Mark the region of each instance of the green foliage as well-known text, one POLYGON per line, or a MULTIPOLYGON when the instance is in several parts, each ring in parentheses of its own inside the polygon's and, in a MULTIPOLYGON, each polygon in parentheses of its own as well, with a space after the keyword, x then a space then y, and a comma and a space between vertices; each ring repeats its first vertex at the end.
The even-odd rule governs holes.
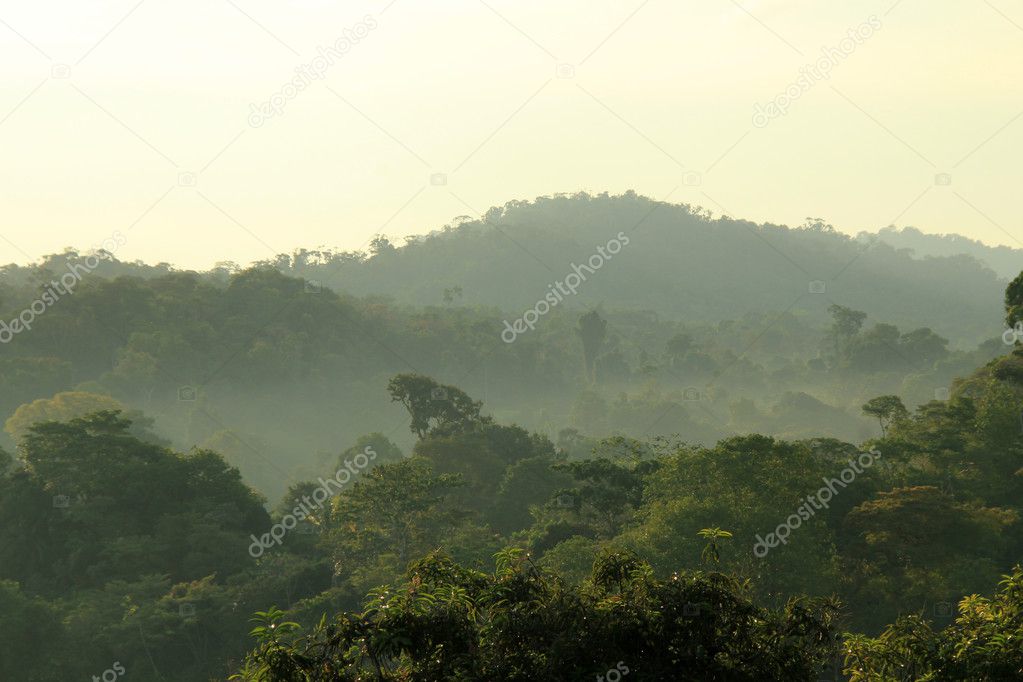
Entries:
POLYGON ((39 655, 42 643, 59 651, 68 644, 68 636, 57 609, 40 598, 24 594, 17 583, 0 579, 0 612, 3 616, 0 620, 0 679, 30 682, 45 682, 56 679, 67 679, 69 669, 63 657, 39 655))
POLYGON ((567 473, 576 482, 574 487, 560 490, 555 493, 557 506, 577 520, 590 526, 603 537, 612 538, 620 531, 625 520, 641 504, 644 478, 658 467, 654 461, 635 464, 624 464, 602 458, 554 465, 555 470, 567 473))
POLYGON ((781 612, 756 607, 737 581, 720 573, 674 574, 664 581, 653 578, 648 566, 632 554, 606 553, 595 562, 590 582, 574 588, 540 569, 519 550, 506 550, 496 556, 497 569, 492 575, 465 569, 437 554, 411 565, 401 584, 372 591, 362 611, 339 614, 288 645, 262 630, 239 678, 247 680, 393 680, 518 679, 576 680, 599 674, 623 660, 637 680, 782 679, 813 679, 837 651, 832 632, 838 604, 828 601, 794 601, 781 612), (266 676, 272 668, 280 677, 266 676))
POLYGON ((472 428, 475 424, 486 423, 489 419, 480 415, 482 403, 471 399, 466 393, 455 387, 439 384, 429 377, 413 374, 401 374, 392 378, 388 385, 388 390, 393 401, 402 403, 411 418, 410 428, 419 438, 423 438, 428 432, 441 433, 472 428))
POLYGON ((733 537, 732 533, 716 527, 712 528, 705 528, 698 531, 697 535, 707 540, 707 544, 701 554, 701 559, 707 564, 712 564, 716 565, 720 563, 720 551, 718 543, 719 539, 729 539, 733 537))
POLYGON ((877 418, 882 431, 882 436, 887 435, 887 430, 892 422, 907 417, 908 413, 902 401, 898 396, 892 395, 874 397, 862 406, 862 412, 867 415, 877 418))
POLYGON ((233 675, 228 679, 236 680, 252 680, 260 682, 301 682, 307 678, 302 677, 291 663, 289 656, 289 647, 285 642, 288 636, 301 627, 296 623, 283 620, 284 612, 272 605, 267 611, 257 611, 251 620, 255 625, 249 634, 260 643, 260 649, 264 654, 258 662, 249 661, 241 673, 233 675))
MULTIPOLYGON (((833 520, 840 505, 854 504, 858 490, 843 491, 830 508, 818 510, 814 516, 803 521, 785 545, 773 549, 764 559, 756 559, 752 552, 758 536, 771 532, 801 505, 804 497, 822 487, 824 475, 835 476, 842 466, 803 443, 789 443, 758 435, 721 440, 714 448, 678 446, 656 460, 656 473, 646 479, 636 522, 623 530, 618 539, 647 557, 662 575, 683 566, 699 566, 705 559, 705 545, 697 540, 702 529, 728 528, 736 541, 718 549, 720 563, 754 579, 754 588, 761 597, 782 604, 789 595, 801 593, 827 594, 837 590, 839 584, 833 520)), ((869 477, 855 483, 870 491, 869 477)))
POLYGON ((24 470, 0 482, 0 561, 4 576, 45 591, 65 590, 67 585, 98 586, 112 579, 131 580, 150 573, 167 574, 178 580, 197 578, 218 571, 236 572, 246 563, 246 534, 264 532, 269 521, 260 498, 242 483, 238 470, 228 467, 216 453, 198 450, 181 455, 130 436, 131 423, 114 412, 100 412, 63 423, 48 422, 32 426, 20 445, 24 470))
POLYGON ((1006 288, 1004 297, 1005 315, 1006 324, 1010 327, 1015 327, 1019 322, 1023 321, 1023 272, 1020 272, 1009 284, 1006 288))
MULTIPOLYGON (((470 394, 490 397, 491 412, 511 416, 526 428, 553 433, 570 424, 597 438, 616 432, 636 438, 676 432, 707 446, 728 435, 760 431, 789 438, 824 434, 855 442, 870 435, 852 411, 872 395, 900 393, 908 406, 933 396, 933 389, 1006 349, 987 346, 970 352, 945 349, 944 336, 969 345, 986 333, 991 315, 980 311, 976 301, 993 300, 999 285, 980 269, 963 269, 959 287, 933 280, 932 266, 889 252, 880 272, 906 272, 919 303, 891 308, 889 295, 854 301, 876 319, 916 330, 898 334, 894 352, 885 345, 895 327, 847 343, 850 356, 814 358, 826 334, 827 319, 815 306, 778 312, 778 294, 762 283, 779 281, 771 265, 755 254, 764 239, 790 241, 795 255, 841 268, 860 247, 838 233, 708 220, 698 210, 654 204, 637 195, 591 197, 582 195, 521 202, 496 210, 529 238, 569 261, 579 262, 578 246, 617 223, 632 225, 649 214, 643 228, 658 237, 635 244, 643 258, 670 258, 663 268, 635 267, 631 256, 586 282, 586 291, 602 302, 599 313, 558 305, 532 332, 510 345, 500 341, 501 320, 533 301, 529 288, 536 274, 503 261, 503 236, 482 223, 398 247, 379 240, 376 255, 304 250, 244 269, 226 264, 205 272, 173 272, 167 267, 109 261, 37 321, 30 335, 20 335, 0 350, 0 419, 9 419, 20 406, 63 393, 103 394, 124 407, 141 439, 152 440, 136 410, 144 410, 179 451, 198 445, 218 451, 252 483, 275 500, 286 490, 288 478, 322 474, 325 453, 335 454, 357 434, 390 428, 392 417, 380 379, 414 367, 424 376, 457 377, 470 394), (688 402, 683 392, 711 381, 725 402, 741 396, 760 403, 748 419, 727 420, 727 407, 688 402), (747 261, 736 269, 713 268, 690 251, 710 250, 747 261), (448 258, 456 246, 483 264, 468 270, 448 258), (789 396, 810 396, 820 404, 812 416, 789 396), (441 290, 450 289, 454 305, 435 306, 441 290), (582 344, 580 316, 594 325, 582 344), (924 318, 943 322, 932 332, 921 326, 924 318), (752 290, 741 289, 734 278, 748 278, 752 290), (336 293, 316 280, 362 297, 336 293), (963 287, 975 294, 963 305, 963 287), (652 247, 662 239, 668 250, 652 247)), ((29 303, 66 258, 60 253, 33 267, 4 267, 4 320, 29 303)), ((435 406, 418 404, 416 414, 431 423, 472 421, 471 406, 435 406)), ((874 275, 862 281, 853 298, 878 286, 874 275)), ((861 255, 860 267, 885 250, 880 246, 861 255)))
POLYGON ((844 645, 846 672, 852 682, 910 682, 920 680, 931 682, 991 682, 1023 678, 1023 649, 1020 644, 1023 639, 1023 570, 1018 565, 1010 575, 1004 576, 999 593, 990 599, 976 595, 965 596, 959 603, 955 623, 942 630, 935 630, 929 622, 918 616, 907 616, 885 629, 879 637, 873 638, 860 634, 848 634, 844 645))
POLYGON ((353 563, 366 556, 394 556, 398 566, 403 566, 411 559, 427 551, 458 516, 443 504, 451 491, 462 484, 457 475, 435 473, 428 460, 420 457, 413 457, 395 463, 378 466, 362 476, 334 500, 331 513, 330 528, 325 541, 332 551, 336 563, 353 563))
MULTIPOLYGON (((837 598, 841 600, 848 671, 858 679, 1002 680, 1019 678, 1023 570, 1015 569, 996 596, 985 596, 1023 550, 1018 531, 1023 485, 1023 359, 1013 352, 952 383, 956 368, 994 356, 990 347, 959 354, 925 326, 907 333, 882 322, 864 330, 865 315, 849 308, 831 310, 836 320, 817 364, 781 354, 765 367, 744 351, 762 317, 687 328, 639 314, 550 315, 552 345, 541 353, 528 336, 505 349, 504 379, 522 367, 569 391, 519 395, 566 418, 570 404, 582 430, 565 429, 557 442, 516 424, 496 423, 468 393, 419 374, 394 375, 387 392, 407 409, 417 441, 405 453, 382 432, 370 432, 341 453, 342 464, 370 448, 377 455, 283 543, 253 559, 248 545, 321 485, 276 457, 275 442, 225 426, 212 397, 225 385, 321 386, 320 366, 379 389, 390 365, 379 356, 360 367, 335 349, 364 331, 407 329, 389 337, 401 351, 432 346, 438 357, 486 351, 484 314, 454 307, 399 321, 393 308, 317 293, 268 267, 207 280, 180 273, 99 282, 42 318, 36 332, 51 361, 14 354, 0 362, 0 374, 31 393, 62 373, 65 361, 94 381, 33 396, 12 422, 18 460, 0 450, 0 606, 8 616, 0 633, 0 679, 84 679, 118 661, 144 679, 297 680, 587 679, 623 662, 635 679, 815 679, 836 651, 837 598), (158 439, 150 419, 90 408, 128 406, 161 389, 163 362, 202 376, 237 350, 249 371, 177 401, 190 434, 280 485, 272 517, 238 470, 211 448, 176 452, 158 439), (734 401, 737 389, 769 382, 798 387, 810 377, 849 394, 841 410, 804 389, 785 391, 774 405, 734 401), (918 379, 947 375, 951 395, 919 404, 894 391, 905 363, 922 365, 918 379), (857 418, 856 409, 879 420, 882 436, 858 445, 821 434, 816 425, 857 418), (811 514, 805 500, 852 467, 867 448, 878 454, 811 514), (89 330, 94 317, 125 340, 84 333, 70 351, 56 342, 72 330, 89 330), (784 522, 792 527, 786 540, 761 557, 754 543, 784 522), (670 439, 639 437, 662 419, 685 428, 670 439), (679 389, 720 371, 728 375, 694 396, 679 389), (797 437, 726 434, 750 423, 797 437), (246 616, 255 611, 254 651, 244 660, 246 616), (259 327, 259 312, 279 309, 287 324, 259 327), (667 351, 637 356, 626 340, 667 351), (578 383, 577 366, 582 339, 588 378, 578 383), (733 422, 710 429, 731 401, 733 422), (609 332, 614 322, 631 319, 632 333, 609 332), (248 340, 226 352, 216 344, 241 337, 248 340), (649 383, 631 391, 637 365, 649 383), (855 376, 866 383, 855 395, 846 388, 855 376), (191 322, 180 329, 163 322, 184 317, 191 322), (42 640, 48 655, 25 652, 42 640), (335 324, 341 314, 354 316, 352 326, 335 324)), ((762 341, 767 347, 813 349, 822 341, 794 317, 782 317, 762 341)), ((277 425, 304 411, 283 392, 258 419, 277 425)), ((340 436, 315 449, 324 468, 351 437, 340 436)), ((401 262, 405 251, 380 240, 373 260, 401 262)), ((837 238, 819 221, 805 228, 819 239, 837 238)))

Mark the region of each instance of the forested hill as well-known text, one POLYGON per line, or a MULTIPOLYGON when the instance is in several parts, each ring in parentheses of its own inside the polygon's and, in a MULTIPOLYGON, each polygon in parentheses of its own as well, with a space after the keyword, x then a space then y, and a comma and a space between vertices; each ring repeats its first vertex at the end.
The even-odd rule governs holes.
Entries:
POLYGON ((1004 246, 990 246, 957 234, 927 234, 913 227, 898 228, 888 227, 881 230, 879 234, 882 241, 899 249, 911 249, 916 257, 921 258, 964 254, 971 255, 990 267, 1000 276, 1007 279, 1013 279, 1023 268, 1023 249, 1004 246))
POLYGON ((291 274, 322 280, 325 286, 357 295, 389 295, 401 302, 422 305, 453 299, 455 304, 495 306, 511 313, 532 308, 553 283, 563 279, 622 231, 630 242, 601 265, 563 304, 580 310, 602 303, 605 307, 651 310, 667 317, 686 321, 715 322, 754 311, 790 311, 824 319, 830 302, 870 312, 879 319, 896 319, 908 327, 929 327, 958 344, 973 344, 1000 332, 999 302, 1005 284, 989 267, 967 254, 923 259, 876 238, 846 236, 815 219, 798 228, 713 217, 701 209, 683 204, 665 204, 629 192, 620 196, 575 194, 512 202, 489 210, 481 220, 466 219, 398 247, 381 237, 372 244, 371 255, 311 252, 280 258, 275 264, 291 274), (825 293, 810 294, 813 280, 823 281, 825 293))
MULTIPOLYGON (((954 346, 971 347, 1002 332, 999 303, 1009 273, 1019 272, 1014 250, 993 248, 962 238, 932 236, 910 229, 849 237, 816 218, 797 228, 718 217, 693 205, 661 203, 629 192, 623 195, 554 195, 492 208, 478 221, 462 215, 451 224, 399 246, 379 235, 365 251, 303 250, 262 263, 336 291, 359 296, 386 296, 404 304, 496 307, 513 320, 538 303, 553 286, 592 258, 601 266, 591 274, 585 270, 574 295, 562 296, 561 307, 580 311, 598 306, 611 310, 646 310, 683 323, 715 323, 749 314, 789 312, 814 324, 826 324, 831 303, 869 312, 877 320, 896 320, 906 328, 927 327, 949 339, 954 346), (628 238, 616 255, 605 258, 597 254, 621 233, 628 238)), ((0 296, 10 304, 21 298, 9 289, 21 289, 30 299, 41 270, 62 271, 66 254, 58 254, 33 267, 8 265, 0 269, 0 296)), ((94 274, 102 277, 137 276, 147 279, 174 271, 171 264, 149 265, 112 260, 103 262, 94 274)), ((239 267, 229 262, 204 273, 204 277, 225 282, 239 267)))

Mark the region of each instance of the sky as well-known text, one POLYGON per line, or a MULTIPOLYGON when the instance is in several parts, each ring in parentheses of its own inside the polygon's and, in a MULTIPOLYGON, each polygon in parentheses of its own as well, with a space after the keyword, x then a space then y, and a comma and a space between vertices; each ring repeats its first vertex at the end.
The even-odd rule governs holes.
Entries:
POLYGON ((1014 196, 1023 179, 1023 1, 890 0, 831 3, 790 0, 444 0, 420 1, 231 0, 1 1, 0 16, 0 263, 27 263, 70 246, 86 250, 121 232, 117 258, 205 269, 222 260, 243 264, 302 247, 365 248, 376 233, 398 241, 505 202, 564 192, 638 192, 656 199, 700 205, 716 214, 794 226, 818 216, 846 233, 909 225, 931 233, 958 233, 993 244, 1023 247, 1023 203, 1014 196))

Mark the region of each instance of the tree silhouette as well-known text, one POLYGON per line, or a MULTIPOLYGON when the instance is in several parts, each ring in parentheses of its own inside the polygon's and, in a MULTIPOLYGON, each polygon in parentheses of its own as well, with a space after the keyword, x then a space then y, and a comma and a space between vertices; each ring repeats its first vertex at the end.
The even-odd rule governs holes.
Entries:
POLYGON ((592 310, 579 318, 576 331, 582 342, 584 358, 584 368, 588 381, 595 381, 595 375, 594 371, 596 358, 604 342, 607 332, 607 323, 596 310, 592 310))
POLYGON ((432 378, 416 374, 399 374, 392 378, 388 385, 388 389, 393 401, 402 403, 408 411, 412 419, 411 429, 420 439, 432 431, 447 431, 466 429, 474 424, 487 423, 491 420, 480 416, 482 403, 474 400, 463 391, 453 386, 439 384, 432 378))
POLYGON ((893 422, 907 416, 908 412, 901 399, 895 395, 883 395, 871 399, 862 406, 862 412, 867 415, 877 417, 884 438, 887 434, 887 429, 893 422))

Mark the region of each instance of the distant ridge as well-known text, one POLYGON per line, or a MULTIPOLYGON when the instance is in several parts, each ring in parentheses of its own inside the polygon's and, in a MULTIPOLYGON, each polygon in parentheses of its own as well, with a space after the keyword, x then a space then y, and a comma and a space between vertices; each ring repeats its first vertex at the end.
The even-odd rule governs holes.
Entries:
MULTIPOLYGON (((928 235, 915 228, 885 228, 878 234, 845 235, 818 218, 796 228, 716 216, 697 206, 659 202, 630 191, 620 195, 575 193, 512 201, 490 209, 478 220, 463 215, 441 229, 394 244, 381 234, 366 252, 303 249, 254 264, 315 281, 318 285, 359 296, 381 296, 415 306, 445 305, 496 308, 512 320, 533 307, 570 273, 577 270, 621 232, 630 242, 582 281, 574 294, 560 297, 560 307, 579 310, 600 306, 617 310, 650 311, 666 319, 717 324, 750 313, 790 312, 826 323, 828 305, 837 304, 867 312, 874 321, 894 320, 904 327, 929 327, 958 345, 971 346, 1001 334, 1003 314, 999 305, 1007 279, 1023 271, 1023 250, 991 246, 957 235, 928 235)), ((29 287, 38 266, 55 272, 64 267, 68 253, 48 257, 36 266, 0 266, 0 286, 29 287)), ((131 276, 160 277, 176 270, 171 264, 104 262, 94 273, 101 277, 131 276)), ((225 263, 203 274, 205 278, 224 284, 238 266, 225 263)))
MULTIPOLYGON (((966 240, 951 242, 974 251, 927 258, 890 243, 902 233, 887 230, 883 236, 845 236, 817 218, 797 228, 712 216, 708 210, 686 204, 668 204, 629 192, 619 195, 581 193, 540 197, 532 201, 514 201, 491 209, 480 219, 461 218, 459 222, 396 247, 385 238, 376 240, 370 254, 310 254, 272 263, 287 273, 322 281, 325 286, 359 295, 385 295, 413 305, 443 305, 446 292, 458 291, 450 304, 491 306, 515 314, 532 307, 557 283, 622 231, 631 241, 560 305, 581 309, 601 305, 609 308, 652 311, 667 318, 715 323, 751 312, 789 311, 825 320, 827 307, 833 303, 866 311, 874 320, 896 320, 908 327, 929 327, 957 343, 972 345, 1001 333, 1003 278, 983 258, 1003 251, 966 240)), ((1008 272, 1012 251, 1007 249, 1000 272, 1008 272)))
POLYGON ((1001 278, 1012 279, 1023 270, 1023 248, 1015 248, 1004 246, 991 246, 958 234, 927 234, 914 227, 897 228, 887 227, 880 231, 878 236, 885 242, 898 249, 907 248, 912 249, 917 257, 938 256, 971 255, 987 265, 1001 278))

